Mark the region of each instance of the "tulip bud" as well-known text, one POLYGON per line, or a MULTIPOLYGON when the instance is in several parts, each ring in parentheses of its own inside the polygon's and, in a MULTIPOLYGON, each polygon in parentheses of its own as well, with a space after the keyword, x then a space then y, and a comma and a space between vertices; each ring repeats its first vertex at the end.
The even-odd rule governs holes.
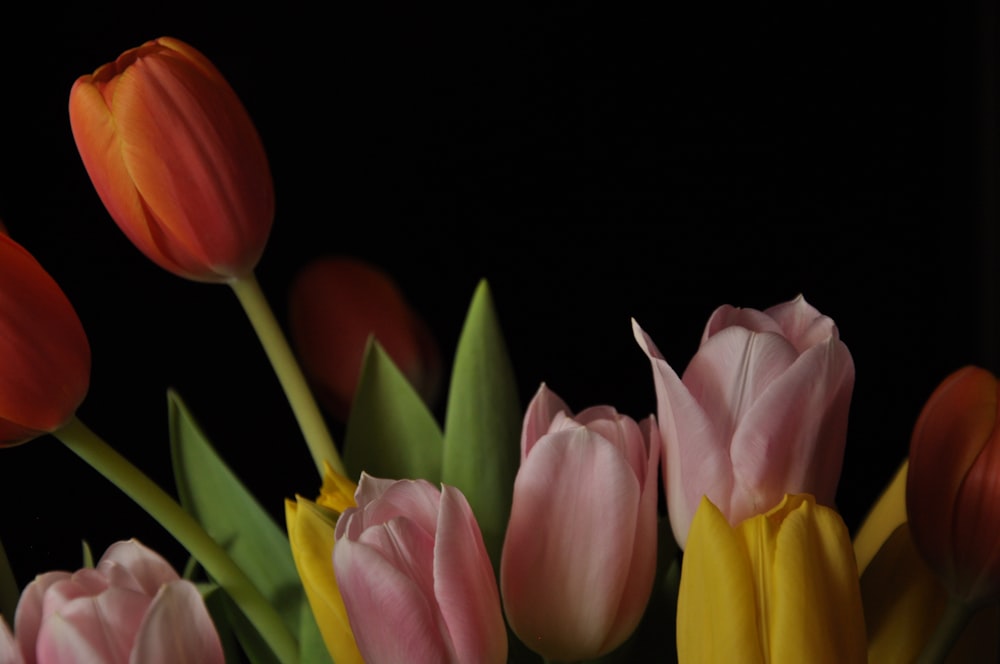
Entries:
POLYGON ((73 135, 87 172, 110 215, 132 242, 155 263, 175 274, 195 281, 226 282, 246 276, 254 269, 264 249, 274 215, 273 183, 263 145, 247 112, 226 80, 205 56, 180 40, 164 37, 126 51, 118 59, 75 81, 70 94, 69 113, 73 135))
POLYGON ((512 508, 501 559, 501 584, 504 608, 512 629, 527 646, 551 661, 574 661, 594 659, 621 645, 637 627, 648 603, 656 570, 657 542, 657 508, 660 438, 652 416, 639 424, 608 406, 591 407, 574 416, 563 401, 542 384, 528 408, 522 432, 522 461, 515 480, 512 508))
POLYGON ((820 504, 832 506, 842 466, 848 414, 855 373, 852 357, 831 318, 821 314, 801 296, 763 311, 722 306, 715 311, 707 323, 699 349, 680 378, 662 356, 648 335, 633 321, 636 339, 652 363, 658 404, 658 419, 664 445, 663 470, 670 520, 677 543, 683 548, 694 512, 705 494, 733 525, 775 506, 785 494, 811 494, 820 504))
POLYGON ((361 370, 369 335, 373 335, 425 401, 432 406, 439 392, 441 379, 440 356, 435 342, 425 323, 408 304, 397 286, 387 274, 362 260, 346 257, 316 259, 300 271, 292 284, 289 301, 290 335, 307 373, 316 388, 317 397, 330 414, 342 421, 347 419, 361 370))
POLYGON ((22 443, 43 434, 54 432, 73 418, 89 387, 91 354, 87 337, 73 307, 55 281, 28 252, 8 236, 0 233, 0 365, 3 369, 0 373, 0 447, 22 443))
POLYGON ((837 664, 867 662, 865 627, 857 569, 848 531, 837 511, 817 504, 810 495, 785 496, 777 506, 731 527, 723 513, 704 497, 692 523, 681 569, 676 630, 678 661, 706 664, 740 662, 801 662, 837 664))
POLYGON ((85 568, 74 572, 50 572, 40 575, 25 588, 16 609, 13 640, 5 627, 0 635, 0 661, 20 664, 24 662, 142 662, 146 664, 172 664, 183 661, 224 664, 221 641, 196 585, 180 577, 162 557, 133 539, 112 544, 94 568, 85 568))
POLYGON ((370 664, 405 662, 413 664, 463 664, 469 662, 486 664, 506 662, 508 643, 494 573, 473 513, 461 491, 445 484, 440 491, 424 480, 383 480, 362 474, 356 497, 358 507, 346 510, 337 522, 333 557, 336 578, 360 652, 370 664))
POLYGON ((948 376, 930 396, 918 418, 911 439, 906 492, 906 504, 912 537, 919 551, 953 597, 971 605, 977 605, 1000 595, 1000 417, 1000 391, 997 378, 984 368, 968 366, 948 376))

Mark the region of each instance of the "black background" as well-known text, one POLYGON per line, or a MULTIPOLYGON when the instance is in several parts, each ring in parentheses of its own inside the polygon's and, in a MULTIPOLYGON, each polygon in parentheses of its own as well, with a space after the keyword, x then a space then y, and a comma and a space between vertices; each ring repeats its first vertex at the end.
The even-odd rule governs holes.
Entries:
MULTIPOLYGON (((472 292, 481 277, 490 282, 525 404, 543 379, 575 409, 606 402, 637 418, 656 410, 650 366, 632 338, 629 319, 636 317, 679 371, 689 362, 710 312, 721 303, 763 308, 801 294, 836 321, 856 363, 857 378, 838 502, 852 529, 904 456, 911 427, 926 397, 948 373, 970 362, 998 371, 995 15, 989 2, 899 10, 818 2, 804 7, 669 9, 652 12, 588 5, 520 13, 498 4, 459 8, 379 1, 319 15, 291 3, 212 18, 200 7, 56 10, 4 24, 5 91, 0 109, 0 218, 60 283, 84 322, 93 350, 92 385, 78 416, 171 491, 164 392, 175 386, 234 469, 280 519, 283 498, 318 490, 311 461, 265 357, 229 288, 182 281, 152 264, 128 243, 100 205, 74 148, 65 106, 74 79, 146 40, 168 34, 192 43, 216 63, 249 108, 269 153, 277 194, 276 225, 256 274, 282 321, 287 288, 297 268, 318 255, 341 253, 365 258, 389 271, 434 331, 446 359, 451 357, 472 292)), ((183 565, 182 549, 130 501, 51 437, 0 452, 0 535, 21 583, 50 567, 78 567, 81 538, 99 552, 114 540, 137 536, 183 565)))

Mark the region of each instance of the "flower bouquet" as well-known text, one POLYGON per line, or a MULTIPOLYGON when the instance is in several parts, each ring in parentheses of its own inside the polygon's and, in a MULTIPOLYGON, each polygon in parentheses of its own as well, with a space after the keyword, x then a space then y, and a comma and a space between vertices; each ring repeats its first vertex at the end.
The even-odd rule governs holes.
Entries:
POLYGON ((1000 440, 998 378, 980 367, 965 367, 944 378, 915 422, 908 458, 853 538, 835 506, 855 374, 854 360, 835 323, 801 296, 760 310, 722 305, 711 314, 690 364, 679 374, 638 320, 632 324, 636 346, 650 361, 657 412, 636 420, 608 405, 572 407, 544 382, 523 410, 496 309, 485 280, 474 291, 446 381, 435 341, 389 277, 364 261, 343 257, 315 262, 303 270, 291 296, 290 343, 253 274, 270 236, 275 197, 265 148, 239 99, 216 67, 195 48, 176 39, 160 37, 79 78, 70 91, 70 125, 84 167, 109 214, 136 247, 159 266, 185 279, 230 286, 258 336, 302 432, 317 475, 289 482, 283 524, 276 522, 213 446, 195 415, 200 407, 172 391, 167 397, 174 490, 159 486, 76 415, 90 388, 91 355, 87 334, 57 282, 15 237, 0 236, 0 446, 11 446, 52 435, 128 495, 188 551, 191 562, 180 571, 136 538, 114 543, 96 560, 86 545, 79 570, 45 570, 20 589, 0 548, 0 664, 68 662, 625 662, 881 662, 996 661, 998 650, 1000 440), (346 420, 343 443, 334 443, 327 418, 346 420), (444 398, 444 418, 436 419, 429 404, 444 398))

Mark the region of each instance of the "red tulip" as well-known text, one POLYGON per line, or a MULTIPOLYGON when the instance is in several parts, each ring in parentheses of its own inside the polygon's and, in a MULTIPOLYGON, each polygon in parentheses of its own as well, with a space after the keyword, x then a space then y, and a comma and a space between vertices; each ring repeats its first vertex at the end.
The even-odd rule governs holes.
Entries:
POLYGON ((413 311, 392 279, 376 267, 358 259, 346 257, 332 257, 315 260, 300 271, 291 287, 289 308, 290 334, 304 367, 316 389, 318 399, 332 415, 343 421, 347 418, 362 366, 363 357, 369 335, 373 335, 425 401, 432 405, 438 393, 441 379, 440 357, 435 342, 423 320, 413 311))
POLYGON ((0 446, 15 445, 56 430, 73 418, 89 387, 91 354, 87 337, 73 307, 54 280, 29 253, 7 235, 0 234, 0 365, 3 369, 0 373, 0 446))
POLYGON ((101 66, 91 75, 80 76, 71 89, 69 107, 72 132, 84 164, 101 199, 116 223, 139 249, 160 266, 180 276, 199 281, 224 282, 245 276, 255 268, 267 241, 274 214, 273 184, 266 155, 255 127, 234 91, 210 61, 193 47, 166 36, 125 52, 114 62, 101 66))
POLYGON ((1000 594, 1000 416, 1000 391, 997 378, 986 369, 970 366, 957 371, 944 380, 931 395, 918 418, 911 440, 906 492, 907 513, 914 542, 929 565, 941 577, 950 594, 969 604, 977 604, 1000 594))

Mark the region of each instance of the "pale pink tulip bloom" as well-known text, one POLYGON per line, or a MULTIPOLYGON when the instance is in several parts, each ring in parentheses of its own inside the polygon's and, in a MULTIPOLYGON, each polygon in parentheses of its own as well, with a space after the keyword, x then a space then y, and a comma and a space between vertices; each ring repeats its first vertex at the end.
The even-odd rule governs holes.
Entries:
POLYGON ((357 507, 344 511, 335 530, 334 570, 359 650, 368 664, 407 662, 411 664, 506 663, 508 644, 495 578, 476 519, 464 495, 457 488, 443 484, 440 491, 424 480, 385 480, 362 473, 356 494, 357 507))
POLYGON ((186 663, 225 664, 221 642, 199 592, 194 584, 179 577, 176 572, 161 556, 133 539, 112 544, 95 567, 82 569, 74 573, 58 571, 41 574, 24 589, 16 611, 14 635, 0 620, 0 664, 181 664, 186 663))
POLYGON ((633 320, 635 338, 651 360, 656 388, 659 424, 664 444, 663 475, 671 525, 678 544, 683 548, 693 516, 704 494, 733 524, 777 506, 785 494, 812 494, 819 503, 832 507, 842 466, 850 401, 855 377, 853 360, 832 319, 816 310, 801 296, 763 311, 726 305, 717 308, 707 323, 699 348, 680 379, 647 335, 633 320))
POLYGON ((620 645, 636 628, 648 602, 655 574, 657 543, 657 509, 660 436, 652 415, 640 424, 609 406, 591 407, 574 416, 564 402, 543 384, 527 408, 522 431, 522 460, 514 485, 512 509, 502 553, 501 586, 505 612, 512 629, 527 646, 553 661, 576 661, 596 658, 620 645))

